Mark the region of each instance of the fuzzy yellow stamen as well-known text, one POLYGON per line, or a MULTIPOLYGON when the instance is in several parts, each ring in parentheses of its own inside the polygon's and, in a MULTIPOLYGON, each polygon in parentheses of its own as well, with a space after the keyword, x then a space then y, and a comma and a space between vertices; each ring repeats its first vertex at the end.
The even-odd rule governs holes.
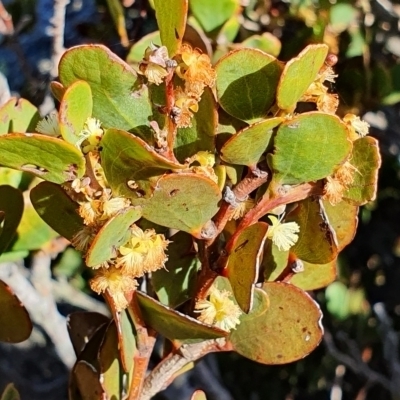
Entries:
POLYGON ((50 136, 57 137, 61 136, 61 134, 58 121, 58 114, 57 112, 53 112, 38 122, 36 129, 37 132, 50 136))
POLYGON ((198 320, 204 323, 215 326, 226 331, 230 331, 235 328, 240 322, 239 318, 242 313, 239 307, 231 299, 232 295, 228 290, 221 291, 212 286, 209 292, 209 300, 202 300, 198 301, 195 307, 195 312, 200 313, 198 320))
POLYGON ((165 251, 169 243, 162 234, 156 234, 154 230, 151 229, 144 231, 134 224, 131 228, 131 236, 125 245, 119 247, 119 251, 122 257, 118 258, 117 265, 118 267, 122 267, 124 271, 135 277, 140 277, 145 273, 155 271, 161 268, 163 268, 167 258, 165 251))
POLYGON ((135 290, 137 286, 137 282, 133 277, 123 273, 120 269, 113 267, 101 268, 97 271, 96 275, 90 282, 91 289, 99 294, 104 293, 107 289, 114 300, 117 311, 120 311, 124 309, 128 306, 128 302, 125 297, 125 293, 135 290))
POLYGON ((276 216, 270 215, 269 218, 271 220, 271 224, 268 229, 267 236, 277 246, 279 250, 284 251, 288 250, 297 242, 298 238, 297 234, 300 229, 299 225, 295 222, 281 223, 283 216, 279 219, 276 216))

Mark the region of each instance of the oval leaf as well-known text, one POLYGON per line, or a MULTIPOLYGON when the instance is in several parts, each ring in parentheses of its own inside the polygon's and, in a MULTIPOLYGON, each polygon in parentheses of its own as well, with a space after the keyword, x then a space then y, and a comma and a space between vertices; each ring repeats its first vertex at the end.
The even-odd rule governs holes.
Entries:
POLYGON ((247 314, 252 308, 252 302, 254 290, 254 286, 257 281, 260 266, 260 262, 268 228, 268 224, 263 222, 259 222, 244 229, 237 237, 230 252, 227 263, 227 276, 231 284, 234 295, 238 304, 243 311, 247 314))
POLYGON ((116 323, 118 334, 118 339, 120 355, 121 362, 125 372, 128 373, 132 370, 134 361, 134 357, 137 351, 136 342, 136 330, 134 325, 127 311, 124 310, 119 313, 116 313, 114 317, 116 321, 116 323))
POLYGON ((20 400, 20 396, 18 392, 13 383, 9 383, 4 390, 1 396, 1 400, 20 400))
POLYGON ((336 259, 330 262, 325 264, 314 264, 299 260, 303 264, 304 271, 294 274, 288 282, 305 291, 309 291, 318 289, 326 287, 336 279, 337 274, 336 263, 336 259))
POLYGON ((143 206, 143 216, 150 221, 163 226, 180 230, 190 233, 195 236, 201 238, 207 238, 209 234, 202 231, 203 226, 215 215, 218 210, 218 203, 221 198, 221 193, 217 185, 211 180, 201 175, 185 173, 167 175, 159 179, 153 195, 150 199, 137 202, 143 206))
POLYGON ((20 303, 19 299, 13 294, 11 290, 4 282, 0 280, 0 341, 11 343, 19 343, 29 338, 32 330, 32 324, 27 311, 24 306, 20 303))
POLYGON ((179 232, 169 238, 171 242, 167 248, 168 258, 165 267, 152 273, 152 284, 160 302, 169 307, 174 308, 189 299, 194 288, 195 281, 200 263, 193 248, 193 240, 192 236, 184 232, 179 232))
POLYGON ((111 258, 115 248, 117 248, 126 243, 127 237, 129 234, 129 227, 142 216, 142 211, 140 207, 130 207, 119 211, 115 216, 114 216, 107 221, 97 234, 92 243, 89 249, 85 260, 87 266, 94 267, 111 258))
POLYGON ((206 32, 210 32, 217 28, 221 27, 224 23, 234 15, 235 11, 238 11, 239 7, 239 0, 220 0, 216 2, 212 0, 190 0, 190 9, 192 14, 200 24, 206 32))
POLYGON ((24 210, 20 224, 18 226, 17 233, 17 237, 12 246, 12 251, 31 250, 39 249, 59 235, 46 223, 42 219, 35 210, 29 198, 29 193, 27 190, 24 194, 24 199, 25 205, 24 210))
POLYGON ((273 179, 277 182, 291 185, 318 180, 328 176, 349 157, 352 146, 351 142, 347 139, 347 132, 345 127, 338 117, 318 112, 309 112, 297 116, 289 121, 281 124, 274 141, 274 153, 268 157, 268 161, 275 175, 273 179))
POLYGON ((359 139, 353 142, 353 150, 350 162, 356 169, 354 176, 354 180, 347 191, 344 195, 343 198, 355 205, 363 205, 370 201, 375 199, 377 190, 378 169, 381 167, 381 158, 379 152, 379 148, 377 140, 374 138, 368 136, 359 139))
POLYGON ((171 58, 176 55, 180 48, 184 34, 188 9, 188 0, 170 0, 167 2, 164 0, 154 0, 154 5, 158 27, 159 27, 162 44, 167 47, 169 55, 171 58))
POLYGON ((249 122, 254 122, 266 116, 270 107, 274 104, 276 90, 281 72, 281 65, 274 57, 256 49, 240 49, 231 52, 224 57, 215 66, 217 76, 216 85, 218 99, 220 104, 225 111, 236 118, 249 122))
POLYGON ((85 226, 83 219, 78 213, 79 204, 73 201, 60 186, 49 182, 41 182, 30 191, 30 197, 33 205, 36 211, 43 220, 57 232, 62 236, 69 240, 85 226))
POLYGON ((145 323, 165 337, 173 341, 179 341, 183 343, 189 343, 198 342, 206 340, 220 338, 228 335, 228 332, 222 330, 202 323, 195 319, 163 305, 157 301, 141 292, 137 292, 137 297, 145 323))
POLYGON ((159 176, 163 175, 166 171, 184 168, 184 166, 170 161, 157 153, 145 142, 141 139, 127 132, 115 129, 107 129, 100 143, 102 166, 107 179, 114 193, 132 198, 145 197, 149 197, 152 192, 157 180, 159 176), (130 181, 134 186, 131 190, 128 185, 130 181))
POLYGON ((40 120, 40 116, 37 108, 25 99, 18 99, 13 97, 0 107, 0 135, 4 135, 11 132, 16 133, 34 132, 37 124, 40 120))
POLYGON ((191 400, 207 400, 205 393, 201 390, 196 390, 193 394, 191 398, 191 400))
POLYGON ((6 250, 13 239, 23 214, 24 206, 24 199, 21 191, 8 185, 1 185, 0 188, 0 255, 6 250))
POLYGON ((324 44, 308 45, 298 56, 290 60, 285 66, 279 81, 277 96, 277 103, 279 108, 286 110, 290 110, 295 108, 296 104, 304 93, 315 79, 325 60, 328 53, 328 46, 324 44))
POLYGON ((134 129, 144 137, 151 137, 151 131, 149 127, 152 111, 146 86, 139 87, 136 73, 131 67, 104 46, 100 45, 86 45, 71 48, 64 53, 59 65, 59 75, 62 86, 67 87, 79 80, 86 81, 90 86, 93 97, 93 117, 99 119, 105 128, 112 127, 129 131, 134 129))
POLYGON ((281 282, 268 282, 263 285, 263 290, 255 290, 254 309, 249 315, 243 314, 236 330, 231 333, 229 338, 234 349, 240 354, 250 359, 260 363, 272 365, 289 363, 305 357, 320 343, 323 331, 320 322, 322 314, 317 304, 312 300, 310 296, 300 289, 292 285, 281 282))
POLYGON ((32 173, 42 179, 59 184, 79 178, 83 175, 85 166, 84 158, 79 150, 72 145, 60 139, 39 134, 15 134, 11 134, 0 136, 0 165, 32 173))
POLYGON ((282 118, 271 118, 249 126, 231 137, 224 145, 221 150, 221 158, 228 163, 241 165, 254 166, 258 161, 267 148, 271 140, 274 128, 280 124, 283 120, 282 118))
POLYGON ((98 354, 98 358, 100 370, 100 382, 107 399, 121 399, 121 372, 118 348, 118 336, 116 326, 112 320, 107 329, 103 340, 100 346, 98 354))
POLYGON ((83 360, 76 363, 73 370, 74 377, 81 396, 82 400, 96 400, 104 398, 104 392, 100 382, 98 373, 94 367, 94 366, 83 360))
POLYGON ((68 315, 67 320, 67 327, 70 339, 72 344, 74 348, 75 354, 78 356, 84 348, 86 344, 93 336, 99 327, 105 324, 108 324, 110 320, 109 318, 99 313, 95 312, 75 312, 68 315))
POLYGON ((299 202, 297 208, 288 215, 287 221, 295 221, 300 227, 299 237, 297 242, 290 250, 300 259, 311 263, 318 264, 328 263, 336 258, 338 253, 338 246, 336 236, 325 215, 325 212, 323 208, 322 201, 317 198, 308 198, 299 202))
POLYGON ((63 96, 66 90, 62 84, 56 81, 52 81, 51 83, 50 81, 50 88, 51 92, 56 99, 60 102, 61 102, 63 96))
POLYGON ((343 201, 334 206, 327 201, 323 201, 323 206, 330 225, 335 232, 337 240, 339 252, 350 243, 353 239, 355 235, 358 223, 358 213, 359 207, 348 203, 345 201, 343 201))
POLYGON ((61 134, 64 140, 74 145, 78 142, 78 136, 82 130, 86 121, 92 114, 93 105, 91 89, 88 83, 84 81, 76 81, 66 90, 62 98, 59 110, 59 125, 61 134))
POLYGON ((191 121, 192 126, 187 128, 181 128, 177 130, 177 134, 174 146, 174 152, 177 158, 180 162, 184 162, 186 158, 193 156, 196 153, 200 151, 208 151, 212 152, 214 148, 215 135, 218 122, 218 116, 215 101, 211 89, 206 88, 201 98, 199 105, 199 110, 194 115, 191 121))

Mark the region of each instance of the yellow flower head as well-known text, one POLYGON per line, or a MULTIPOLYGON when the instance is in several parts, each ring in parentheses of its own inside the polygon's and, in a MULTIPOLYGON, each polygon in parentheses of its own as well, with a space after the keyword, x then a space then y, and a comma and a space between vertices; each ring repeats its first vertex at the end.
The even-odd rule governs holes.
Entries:
POLYGON ((356 140, 360 137, 364 137, 364 136, 368 135, 370 126, 367 122, 362 120, 357 116, 353 114, 349 113, 344 116, 343 120, 345 123, 347 127, 349 133, 349 137, 352 141, 356 140))
POLYGON ((297 234, 300 229, 299 225, 295 222, 281 223, 283 216, 279 219, 275 215, 270 215, 269 218, 272 224, 268 227, 267 236, 277 246, 279 250, 284 251, 288 250, 297 242, 298 238, 297 234))
POLYGON ((58 114, 57 112, 53 112, 38 122, 36 129, 37 132, 50 136, 57 137, 61 136, 61 134, 58 121, 58 114))
POLYGON ((147 78, 149 82, 158 85, 162 83, 164 79, 168 74, 167 67, 167 62, 169 61, 167 48, 164 46, 159 47, 153 44, 146 49, 144 59, 139 65, 139 73, 143 75, 147 78))
POLYGON ((121 210, 130 206, 130 200, 125 198, 119 197, 114 197, 116 198, 112 198, 104 200, 102 207, 103 215, 102 213, 101 219, 108 219, 115 215, 117 212, 121 210))
POLYGON ((96 232, 92 227, 86 226, 79 231, 75 234, 71 240, 71 244, 78 250, 84 252, 86 252, 88 249, 93 240, 96 235, 96 232))
POLYGON ((195 312, 200 313, 198 320, 204 323, 215 326, 226 331, 229 331, 236 328, 236 327, 240 322, 239 318, 242 312, 238 306, 231 299, 232 295, 230 292, 225 290, 221 291, 212 285, 209 291, 209 300, 201 300, 196 303, 195 312))
POLYGON ((205 86, 214 87, 216 77, 214 69, 213 69, 208 55, 202 53, 197 49, 193 49, 187 44, 183 44, 181 50, 181 61, 178 65, 176 71, 179 77, 181 77, 185 82, 185 91, 187 95, 198 99, 201 97, 205 86))
POLYGON ((86 154, 90 152, 97 152, 99 143, 102 137, 103 133, 103 129, 101 128, 101 124, 99 120, 95 119, 96 118, 89 117, 86 121, 84 125, 83 130, 79 133, 78 138, 77 144, 75 145, 82 149, 82 153, 86 154))
POLYGON ((354 181, 354 174, 359 171, 347 161, 337 169, 333 175, 326 178, 326 182, 324 188, 324 194, 323 198, 329 201, 333 205, 338 204, 342 199, 343 195, 348 188, 354 181))
POLYGON ((96 276, 89 282, 92 290, 99 294, 103 293, 107 290, 112 297, 115 303, 116 308, 119 312, 128 306, 128 302, 125 297, 125 293, 135 290, 137 286, 136 280, 132 277, 121 271, 122 270, 112 266, 108 268, 101 268, 97 271, 96 276))
POLYGON ((95 223, 96 221, 100 220, 102 214, 101 210, 101 206, 102 202, 99 200, 91 200, 91 199, 82 203, 79 207, 78 211, 80 216, 84 219, 84 223, 87 225, 91 225, 95 223))
POLYGON ((193 98, 188 96, 179 86, 174 92, 175 99, 175 103, 173 109, 173 117, 174 121, 179 128, 190 127, 192 126, 191 120, 194 113, 198 111, 198 104, 197 100, 193 98))
POLYGON ((234 219, 235 220, 241 218, 249 211, 254 207, 255 203, 256 202, 252 199, 250 198, 238 203, 229 219, 230 220, 234 219))
POLYGON ((124 271, 135 277, 140 277, 145 273, 155 271, 163 267, 167 259, 165 251, 169 243, 162 234, 156 234, 154 230, 151 229, 144 231, 134 224, 130 230, 131 234, 130 238, 123 246, 119 247, 119 251, 122 257, 118 258, 117 265, 118 267, 122 267, 124 271))
POLYGON ((324 188, 324 193, 323 198, 324 200, 328 200, 333 206, 337 204, 341 201, 346 188, 341 182, 333 177, 329 176, 326 178, 326 182, 324 188))

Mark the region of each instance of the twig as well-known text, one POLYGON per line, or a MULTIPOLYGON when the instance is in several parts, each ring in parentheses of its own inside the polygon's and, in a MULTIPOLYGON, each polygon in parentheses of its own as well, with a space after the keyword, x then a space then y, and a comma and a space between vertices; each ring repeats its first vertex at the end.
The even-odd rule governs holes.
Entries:
MULTIPOLYGON (((264 171, 261 173, 255 174, 250 168, 245 178, 236 185, 231 192, 234 199, 240 202, 245 200, 249 194, 258 188, 268 180, 268 173, 264 171)), ((229 199, 223 199, 221 207, 217 213, 214 218, 214 222, 217 229, 214 237, 206 242, 208 248, 214 242, 217 236, 221 233, 235 208, 232 201, 226 201, 229 199)))
POLYGON ((50 279, 50 257, 43 252, 39 252, 34 255, 33 261, 32 272, 35 287, 31 284, 14 263, 5 263, 1 265, 0 272, 0 277, 6 284, 10 286, 15 293, 26 308, 33 322, 43 328, 54 344, 55 350, 62 361, 70 369, 75 361, 75 356, 73 348, 69 338, 65 318, 58 311, 52 293, 52 289, 50 279))
POLYGON ((0 0, 0 33, 6 36, 10 36, 14 34, 14 28, 13 24, 12 17, 7 11, 4 6, 2 1, 0 0))
POLYGON ((146 328, 136 297, 136 293, 132 293, 128 310, 136 329, 137 351, 134 357, 134 368, 130 385, 129 395, 127 400, 140 400, 148 365, 156 340, 156 333, 152 330, 146 328))
POLYGON ((149 400, 157 393, 165 389, 173 380, 177 372, 186 365, 191 362, 195 361, 209 353, 217 351, 225 351, 230 350, 225 347, 225 340, 217 339, 194 344, 184 345, 174 352, 171 353, 166 357, 156 366, 145 380, 143 387, 143 391, 140 400, 149 400))
POLYGON ((378 373, 374 371, 362 360, 361 355, 357 355, 356 359, 338 350, 329 331, 325 330, 324 337, 324 342, 326 346, 329 353, 337 360, 341 363, 345 365, 352 370, 355 374, 360 375, 367 379, 371 384, 379 384, 386 388, 386 389, 390 390, 391 386, 390 380, 383 375, 378 373))
POLYGON ((51 22, 53 26, 52 31, 53 39, 52 64, 51 77, 55 79, 58 75, 58 64, 65 50, 64 45, 65 18, 66 12, 66 8, 70 1, 71 0, 54 0, 54 12, 50 22, 51 22))

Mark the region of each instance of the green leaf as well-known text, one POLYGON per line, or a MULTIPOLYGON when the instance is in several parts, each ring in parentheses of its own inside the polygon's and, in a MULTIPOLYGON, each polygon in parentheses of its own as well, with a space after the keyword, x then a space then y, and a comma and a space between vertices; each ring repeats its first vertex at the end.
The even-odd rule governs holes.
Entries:
POLYGON ((156 13, 156 17, 160 33, 162 44, 167 47, 170 59, 176 55, 180 48, 184 34, 188 9, 188 0, 170 0, 167 2, 164 0, 154 0, 154 5, 156 13))
POLYGON ((184 232, 179 232, 169 238, 171 242, 167 247, 168 259, 164 268, 152 273, 152 284, 160 302, 169 307, 174 308, 181 304, 190 298, 193 290, 196 276, 200 263, 193 249, 193 240, 192 236, 184 232))
POLYGON ((308 45, 298 56, 290 60, 285 66, 280 79, 277 92, 277 103, 279 108, 286 110, 293 110, 297 103, 313 81, 315 80, 319 71, 323 65, 328 53, 328 46, 324 44, 308 45))
POLYGON ((62 84, 57 81, 53 81, 51 82, 50 83, 50 89, 54 97, 60 102, 61 102, 62 98, 64 95, 66 89, 62 84))
POLYGON ((205 393, 201 390, 196 390, 193 394, 191 398, 191 400, 207 400, 205 393))
POLYGON ((353 182, 343 196, 344 199, 355 205, 363 205, 370 201, 375 199, 377 190, 378 169, 380 168, 381 160, 378 143, 376 139, 368 136, 356 140, 353 144, 353 149, 350 162, 356 169, 353 182))
POLYGON ((209 0, 190 0, 190 8, 191 12, 196 19, 201 25, 206 32, 210 32, 217 28, 221 27, 225 22, 233 16, 235 12, 239 11, 239 0, 221 0, 217 1, 209 0))
POLYGON ((247 313, 251 310, 255 284, 257 282, 262 254, 268 228, 268 224, 264 222, 258 222, 244 229, 237 237, 228 256, 227 265, 227 276, 231 284, 234 295, 238 304, 243 311, 247 313))
POLYGON ((85 166, 84 158, 79 150, 72 145, 60 139, 39 134, 9 134, 0 136, 0 165, 31 173, 45 180, 56 183, 63 183, 74 179, 83 175, 85 166))
POLYGON ((289 250, 299 258, 304 261, 316 264, 322 264, 327 263, 335 259, 338 253, 337 241, 335 233, 330 225, 323 208, 322 201, 318 198, 308 198, 298 203, 295 209, 287 216, 286 221, 295 221, 300 227, 299 238, 295 245, 289 250))
POLYGON ((281 118, 271 118, 254 124, 247 127, 231 137, 223 146, 221 150, 221 158, 228 163, 251 166, 255 166, 264 152, 265 152, 269 145, 273 134, 273 129, 280 124, 284 120, 281 118))
POLYGON ((260 35, 253 35, 248 38, 241 43, 242 47, 253 48, 258 49, 275 57, 279 55, 282 46, 280 40, 275 36, 269 32, 265 32, 260 35))
MULTIPOLYGON (((76 374, 75 372, 77 368, 79 371, 78 363, 81 361, 85 361, 95 369, 95 371, 99 371, 98 355, 99 349, 104 337, 106 331, 109 324, 103 324, 94 332, 91 338, 89 338, 84 348, 77 357, 77 361, 74 366, 71 372, 69 385, 68 392, 70 400, 83 400, 79 389, 76 374)), ((86 388, 83 388, 83 393, 87 393, 86 388)), ((99 373, 97 372, 98 381, 100 378, 99 373)), ((101 389, 102 393, 104 391, 101 389)))
POLYGON ((118 335, 118 339, 121 363, 123 368, 126 373, 128 373, 132 370, 134 363, 134 356, 137 351, 136 342, 136 330, 127 310, 124 310, 119 313, 116 313, 116 323, 118 335))
POLYGON ((6 250, 14 237, 15 234, 22 217, 24 208, 24 202, 22 192, 8 185, 1 185, 0 188, 0 255, 6 250))
POLYGON ((79 204, 73 201, 60 186, 49 182, 41 182, 30 191, 30 197, 33 205, 36 211, 44 221, 62 236, 69 240, 85 226, 82 218, 78 213, 79 204))
POLYGON ((125 244, 129 236, 129 227, 142 216, 142 211, 140 207, 129 207, 121 210, 104 224, 95 237, 89 249, 85 260, 87 266, 94 267, 110 259, 115 249, 125 244))
POLYGON ((158 46, 162 46, 161 45, 160 31, 156 31, 148 34, 143 37, 133 44, 133 45, 130 49, 126 60, 130 64, 140 63, 143 59, 145 51, 152 43, 158 46))
POLYGON ((122 195, 130 198, 149 197, 154 189, 158 177, 164 174, 169 170, 175 170, 184 168, 184 166, 170 161, 160 155, 145 142, 141 139, 127 132, 115 129, 107 129, 100 143, 101 151, 102 166, 107 179, 113 191, 114 195, 122 195), (129 182, 135 183, 135 188, 130 189, 129 182))
POLYGON ((13 383, 9 383, 4 390, 1 396, 1 400, 20 400, 20 396, 18 392, 13 383))
POLYGON ((190 233, 195 237, 202 238, 213 237, 212 224, 205 226, 218 211, 218 203, 221 198, 221 193, 218 187, 213 181, 206 177, 199 175, 188 173, 174 174, 166 175, 159 179, 153 195, 150 199, 139 199, 135 202, 143 206, 143 217, 159 225, 184 231, 190 233), (208 226, 212 232, 206 232, 208 226))
POLYGON ((140 86, 136 73, 132 68, 103 45, 87 45, 73 47, 65 52, 60 62, 59 69, 59 75, 62 85, 67 87, 79 80, 85 81, 90 85, 93 97, 93 117, 98 118, 106 129, 111 127, 129 131, 133 130, 143 137, 152 138, 149 122, 151 120, 152 110, 146 85, 140 86))
POLYGON ((11 290, 4 282, 0 280, 0 341, 11 343, 18 343, 28 339, 32 330, 32 324, 28 313, 17 297, 13 294, 11 290))
POLYGON ((281 65, 274 57, 256 49, 239 49, 231 52, 219 60, 215 67, 217 76, 216 83, 217 96, 220 104, 225 111, 236 118, 243 120, 250 123, 266 117, 269 109, 273 104, 275 100, 275 95, 281 71, 281 65))
POLYGON ((0 167, 0 184, 3 185, 9 185, 15 187, 15 188, 19 188, 23 181, 24 175, 21 171, 19 171, 12 169, 8 168, 0 167))
POLYGON ((11 132, 16 133, 34 132, 37 124, 40 120, 40 116, 37 108, 25 99, 18 99, 13 97, 0 107, 0 136, 11 132))
POLYGON ((305 291, 309 291, 318 289, 326 287, 336 279, 337 272, 336 267, 336 259, 330 262, 325 264, 314 264, 299 260, 303 264, 304 271, 294 274, 288 282, 305 291))
POLYGON ((66 90, 62 98, 59 110, 59 125, 61 134, 64 140, 74 145, 78 142, 78 136, 82 130, 87 119, 92 116, 93 103, 91 89, 88 83, 84 81, 76 81, 70 86, 66 90))
POLYGON ((271 240, 267 240, 264 247, 264 255, 262 263, 262 270, 264 270, 264 279, 267 281, 275 281, 282 273, 285 269, 288 263, 289 251, 281 251, 271 240))
POLYGON ((274 153, 268 155, 268 162, 274 173, 274 181, 283 184, 293 185, 321 179, 330 175, 349 157, 352 146, 351 142, 347 139, 347 129, 338 117, 319 112, 311 112, 298 115, 289 121, 281 123, 274 141, 274 153))
POLYGON ((110 322, 110 319, 102 314, 95 312, 85 312, 79 311, 68 315, 67 320, 67 326, 70 339, 74 349, 75 353, 78 357, 86 345, 90 340, 98 329, 101 326, 110 322))
POLYGON ((174 341, 176 340, 185 343, 190 343, 219 338, 228 335, 228 332, 212 326, 204 324, 193 318, 163 305, 162 304, 141 292, 137 292, 137 298, 142 311, 143 318, 146 324, 168 339, 174 341))
POLYGON ((218 116, 216 108, 216 104, 211 89, 206 88, 203 94, 200 102, 198 111, 191 120, 192 126, 187 128, 181 128, 177 130, 177 134, 174 146, 174 152, 177 159, 183 163, 185 159, 192 156, 199 151, 208 151, 213 152, 215 147, 214 141, 218 120, 217 121, 218 116))
POLYGON ((305 357, 320 343, 323 334, 320 322, 322 315, 318 306, 309 295, 292 285, 281 282, 268 282, 263 285, 263 290, 255 289, 254 308, 250 314, 241 316, 241 321, 236 330, 232 331, 229 338, 235 351, 244 356, 259 363, 273 365, 289 363, 305 357))
POLYGON ((351 204, 345 201, 343 201, 334 206, 327 201, 323 201, 323 206, 330 225, 334 231, 336 235, 338 246, 338 250, 339 252, 350 243, 353 239, 355 235, 358 222, 358 213, 359 207, 351 204))
POLYGON ((118 0, 107 0, 107 4, 114 23, 116 29, 120 38, 122 46, 127 47, 129 46, 129 41, 127 32, 125 22, 124 10, 120 1, 118 0))
POLYGON ((76 383, 81 396, 81 400, 97 400, 103 397, 105 394, 102 387, 100 382, 98 373, 94 367, 94 366, 83 360, 77 362, 73 370, 74 379, 76 383))
POLYGON ((28 192, 24 192, 25 205, 23 215, 17 230, 17 237, 12 246, 12 251, 29 250, 34 250, 39 249, 58 235, 51 227, 44 222, 42 218, 38 215, 30 201, 28 192))
POLYGON ((104 337, 99 349, 98 358, 100 369, 100 382, 107 399, 120 399, 122 390, 121 385, 121 376, 122 372, 120 364, 118 346, 118 338, 117 329, 114 321, 111 321, 107 329, 104 337))

